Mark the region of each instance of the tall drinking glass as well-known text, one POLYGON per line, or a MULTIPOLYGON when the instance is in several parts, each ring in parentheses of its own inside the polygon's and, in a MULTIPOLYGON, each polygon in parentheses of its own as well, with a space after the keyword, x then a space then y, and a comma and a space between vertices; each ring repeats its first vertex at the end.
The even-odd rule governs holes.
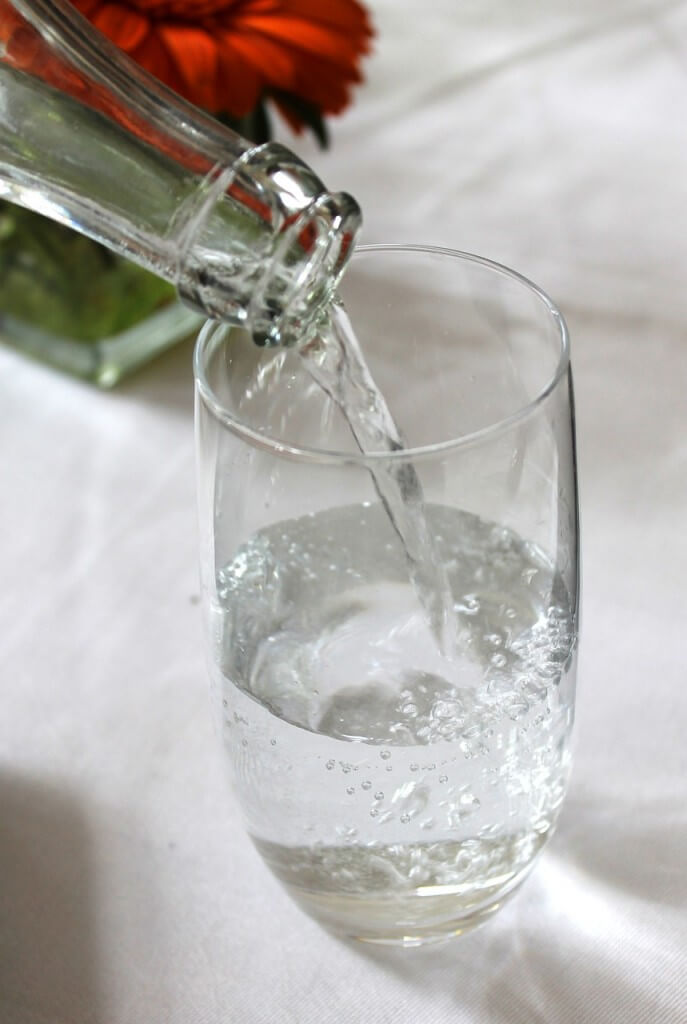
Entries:
MULTIPOLYGON (((578 532, 573 403, 567 333, 561 314, 540 289, 507 268, 468 254, 416 246, 372 246, 356 251, 340 290, 367 366, 404 440, 385 447, 373 428, 362 453, 333 387, 323 388, 308 351, 259 349, 240 331, 209 322, 201 332, 195 358, 203 594, 209 660, 227 762, 251 839, 270 868, 304 910, 336 932, 373 942, 412 945, 460 934, 495 911, 525 878, 555 827, 569 776, 578 622, 578 532), (409 537, 424 538, 422 551, 410 551, 409 537), (443 604, 442 630, 437 629, 436 603, 443 604)), ((360 399, 348 419, 375 414, 375 403, 360 399)))

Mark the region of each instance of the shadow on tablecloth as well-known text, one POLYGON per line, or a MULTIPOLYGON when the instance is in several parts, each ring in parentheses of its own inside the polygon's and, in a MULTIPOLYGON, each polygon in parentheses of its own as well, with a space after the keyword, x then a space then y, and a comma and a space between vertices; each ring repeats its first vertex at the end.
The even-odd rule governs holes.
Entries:
POLYGON ((65 1024, 78 1020, 96 1024, 106 1024, 99 1010, 97 938, 95 930, 92 858, 89 835, 84 815, 74 797, 56 785, 0 772, 0 1018, 4 1024, 65 1024))

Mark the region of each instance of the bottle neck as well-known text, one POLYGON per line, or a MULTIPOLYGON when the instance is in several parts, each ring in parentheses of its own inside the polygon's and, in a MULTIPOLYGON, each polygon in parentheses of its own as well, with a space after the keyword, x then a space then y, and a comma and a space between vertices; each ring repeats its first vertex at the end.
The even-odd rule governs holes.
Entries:
POLYGON ((0 0, 0 196, 34 209, 72 227, 175 284, 183 300, 206 315, 248 327, 260 343, 290 344, 309 332, 322 305, 328 301, 345 266, 360 224, 360 211, 350 196, 329 194, 311 170, 283 146, 272 144, 256 147, 176 96, 127 58, 63 0, 0 0))

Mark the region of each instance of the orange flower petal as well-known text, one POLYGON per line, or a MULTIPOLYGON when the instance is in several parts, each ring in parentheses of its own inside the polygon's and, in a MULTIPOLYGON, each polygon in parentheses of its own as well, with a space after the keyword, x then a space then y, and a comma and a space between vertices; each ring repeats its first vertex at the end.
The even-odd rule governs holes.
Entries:
POLYGON ((149 23, 147 19, 132 7, 127 7, 118 3, 106 3, 98 6, 92 15, 92 22, 100 31, 111 39, 118 47, 126 52, 130 53, 142 44, 149 30, 149 23))
MULTIPOLYGON (((349 101, 352 84, 361 80, 359 65, 362 55, 368 51, 373 33, 367 11, 359 0, 73 0, 76 7, 113 41, 159 79, 197 105, 214 112, 225 112, 239 117, 251 112, 269 88, 286 91, 316 106, 322 114, 342 111, 349 101)), ((293 126, 299 126, 298 116, 284 109, 284 114, 293 126)), ((0 0, 0 14, 8 4, 0 0)))
POLYGON ((323 113, 334 114, 340 113, 346 106, 349 100, 350 80, 345 80, 326 62, 313 59, 299 67, 295 91, 299 95, 316 105, 323 113))
POLYGON ((175 91, 192 101, 192 97, 187 94, 184 80, 181 76, 175 63, 163 42, 158 31, 151 31, 140 47, 131 52, 131 57, 162 82, 175 91))
POLYGON ((285 89, 292 88, 295 82, 296 68, 296 60, 292 52, 279 43, 266 37, 250 31, 231 32, 231 46, 234 51, 239 53, 243 56, 247 63, 260 72, 264 80, 285 89))
POLYGON ((173 24, 162 24, 158 30, 184 84, 184 93, 198 105, 212 110, 215 102, 218 55, 216 41, 203 29, 173 24))
POLYGON ((354 0, 327 0, 326 4, 319 0, 290 0, 282 6, 287 9, 289 14, 312 23, 320 23, 334 28, 338 31, 355 32, 362 38, 371 38, 373 34, 372 27, 367 12, 363 6, 354 0))
POLYGON ((248 17, 243 20, 243 24, 268 38, 279 40, 281 44, 293 49, 320 57, 326 57, 336 63, 347 66, 358 52, 358 48, 346 37, 328 30, 325 26, 315 24, 289 17, 266 16, 248 17))
POLYGON ((235 49, 233 36, 221 34, 218 49, 218 70, 215 102, 211 109, 215 112, 224 112, 237 117, 243 116, 254 110, 260 100, 263 89, 263 79, 254 66, 239 50, 235 49))

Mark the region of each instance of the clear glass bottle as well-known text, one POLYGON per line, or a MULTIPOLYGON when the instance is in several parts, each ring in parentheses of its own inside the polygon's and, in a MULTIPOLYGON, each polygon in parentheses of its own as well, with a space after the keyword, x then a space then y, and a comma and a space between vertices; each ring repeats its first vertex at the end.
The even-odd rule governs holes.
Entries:
POLYGON ((124 55, 64 0, 0 0, 0 196, 62 222, 173 283, 184 303, 205 315, 249 328, 260 344, 290 344, 304 335, 336 288, 360 224, 360 210, 346 193, 329 194, 314 173, 283 145, 269 143, 256 147, 168 90, 124 55))

